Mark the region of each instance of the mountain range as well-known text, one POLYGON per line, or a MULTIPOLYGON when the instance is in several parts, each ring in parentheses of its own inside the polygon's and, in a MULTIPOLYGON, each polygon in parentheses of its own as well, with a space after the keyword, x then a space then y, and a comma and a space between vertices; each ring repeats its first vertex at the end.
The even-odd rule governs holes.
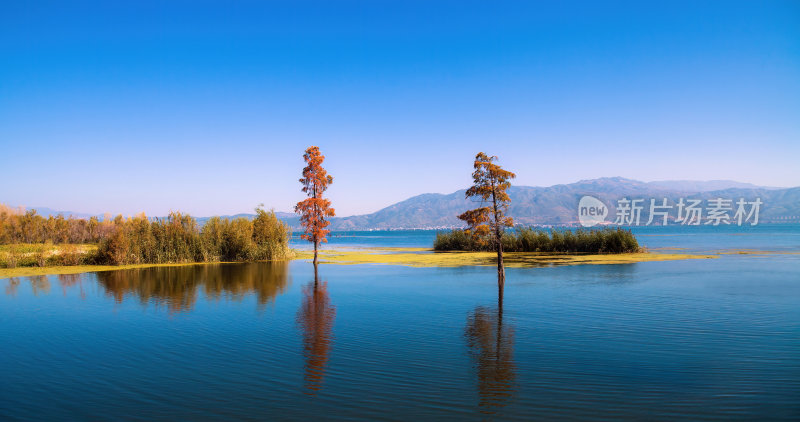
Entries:
MULTIPOLYGON (((513 217, 516 224, 525 225, 569 225, 578 223, 577 208, 580 198, 585 195, 594 196, 609 206, 609 220, 613 221, 616 210, 617 200, 624 198, 633 199, 643 199, 642 224, 648 220, 650 199, 656 199, 658 205, 664 199, 673 206, 679 198, 692 198, 706 200, 715 198, 732 199, 734 208, 737 200, 742 197, 749 201, 759 198, 763 201, 759 214, 760 222, 800 222, 800 188, 773 188, 728 181, 695 182, 691 181, 644 182, 618 177, 612 177, 580 181, 575 183, 546 187, 512 186, 508 191, 511 201, 508 214, 513 217)), ((466 210, 479 205, 465 198, 465 189, 448 194, 422 194, 397 203, 371 214, 332 219, 331 227, 335 230, 462 227, 462 223, 456 216, 466 210)), ((294 225, 293 217, 286 221, 294 225)))
MULTIPOLYGON (((634 199, 643 199, 642 224, 648 220, 651 197, 659 204, 664 199, 672 206, 681 198, 701 199, 704 207, 709 199, 720 198, 732 200, 734 209, 729 215, 734 215, 737 200, 741 198, 752 201, 759 197, 763 203, 760 208, 759 223, 800 223, 800 187, 790 188, 767 187, 732 181, 719 180, 709 181, 672 181, 644 182, 618 177, 606 177, 547 187, 513 186, 508 191, 511 201, 509 213, 519 225, 573 225, 578 223, 577 206, 581 197, 588 194, 600 200, 609 207, 608 221, 614 221, 617 201, 623 198, 634 199)), ((479 205, 465 198, 465 189, 448 194, 428 193, 415 196, 369 214, 332 218, 330 228, 334 230, 411 229, 423 229, 461 227, 463 223, 455 216, 479 205)), ((277 216, 294 229, 299 229, 299 219, 295 213, 276 212, 277 216)), ((40 215, 59 214, 47 208, 36 208, 40 215)), ((61 214, 85 218, 89 215, 65 212, 61 214)), ((252 214, 238 214, 230 217, 252 217, 252 214)), ((201 224, 209 218, 197 218, 201 224)))

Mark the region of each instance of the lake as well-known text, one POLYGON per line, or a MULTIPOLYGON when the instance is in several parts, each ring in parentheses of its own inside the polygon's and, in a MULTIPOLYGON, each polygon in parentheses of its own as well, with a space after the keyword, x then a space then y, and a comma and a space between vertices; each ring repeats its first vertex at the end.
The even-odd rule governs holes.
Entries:
MULTIPOLYGON (((800 416, 800 254, 800 226, 759 226, 751 228, 644 228, 635 230, 642 244, 652 249, 678 247, 693 251, 750 249, 795 252, 779 254, 723 254, 717 259, 643 263, 508 269, 503 301, 499 304, 495 269, 489 267, 423 268, 377 265, 320 265, 318 284, 309 262, 199 265, 0 280, 0 420, 264 420, 287 419, 409 420, 654 419, 754 419, 797 420, 800 416)), ((326 247, 430 246, 434 232, 339 232, 326 247)))

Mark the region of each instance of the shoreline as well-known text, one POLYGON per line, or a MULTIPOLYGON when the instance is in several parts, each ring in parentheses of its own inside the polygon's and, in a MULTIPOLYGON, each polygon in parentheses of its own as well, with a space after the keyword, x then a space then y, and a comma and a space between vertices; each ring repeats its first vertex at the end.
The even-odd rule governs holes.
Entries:
MULTIPOLYGON (((264 261, 216 261, 214 262, 199 262, 177 263, 147 264, 109 265, 85 265, 63 266, 28 267, 6 268, 0 268, 0 279, 46 275, 62 275, 121 270, 145 268, 160 267, 175 267, 201 265, 232 264, 239 264, 255 262, 266 262, 264 261)), ((271 261, 270 262, 292 261, 292 259, 271 261)))
MULTIPOLYGON (((343 249, 328 249, 319 251, 320 263, 336 265, 361 265, 365 264, 384 265, 397 265, 411 267, 443 267, 496 266, 495 252, 434 251, 430 248, 376 247, 377 248, 343 249)), ((509 252, 504 254, 505 265, 509 268, 533 268, 549 266, 580 265, 630 264, 644 262, 669 261, 691 259, 716 259, 723 253, 706 254, 644 252, 613 254, 567 254, 528 252, 509 252)), ((198 265, 231 264, 262 261, 218 261, 216 262, 198 262, 151 264, 109 265, 85 265, 5 268, 0 269, 0 279, 47 275, 59 275, 156 267, 172 267, 198 265)), ((295 250, 294 257, 283 261, 302 260, 310 260, 313 256, 313 252, 295 250)))
MULTIPOLYGON (((435 251, 430 248, 365 248, 360 250, 322 250, 319 254, 320 263, 343 265, 376 264, 381 265, 398 265, 412 267, 455 267, 478 266, 496 266, 496 252, 435 251)), ((608 254, 580 254, 529 252, 508 252, 503 255, 505 268, 533 268, 549 266, 578 265, 628 264, 642 262, 669 261, 691 259, 714 259, 720 256, 715 254, 667 253, 647 252, 608 254)), ((314 253, 302 251, 297 253, 296 259, 311 259, 314 253)))

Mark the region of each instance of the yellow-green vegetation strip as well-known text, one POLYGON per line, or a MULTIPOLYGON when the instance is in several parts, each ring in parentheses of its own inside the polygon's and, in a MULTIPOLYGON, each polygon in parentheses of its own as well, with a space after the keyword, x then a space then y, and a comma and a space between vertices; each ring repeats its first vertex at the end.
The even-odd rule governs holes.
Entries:
POLYGON ((0 269, 0 279, 15 277, 22 277, 44 275, 73 274, 91 272, 108 271, 129 269, 153 267, 185 266, 192 265, 199 265, 218 264, 219 262, 205 262, 201 263, 185 263, 163 264, 145 264, 123 265, 85 265, 63 266, 28 267, 6 268, 0 269))
POLYGON ((141 268, 160 267, 171 267, 201 265, 208 265, 238 263, 244 262, 200 262, 198 263, 176 263, 154 264, 109 265, 86 265, 64 266, 29 267, 7 268, 0 268, 0 279, 15 277, 23 277, 45 275, 74 274, 91 272, 110 271, 141 268))
MULTIPOLYGON (((215 264, 232 262, 222 261, 171 263, 156 264, 152 263, 123 265, 95 265, 91 264, 65 265, 53 262, 51 258, 66 253, 76 253, 76 260, 86 262, 84 258, 93 253, 97 250, 97 246, 89 244, 63 244, 59 245, 47 244, 13 244, 11 245, 0 245, 0 279, 15 277, 21 277, 45 275, 74 274, 90 272, 107 271, 141 268, 215 264), (15 262, 26 264, 12 267, 8 267, 8 261, 12 256, 15 262), (33 256, 40 255, 48 258, 39 263, 33 256)), ((294 251, 290 251, 286 260, 294 258, 294 251)))
POLYGON ((724 255, 800 255, 800 252, 796 251, 766 251, 760 250, 739 249, 731 250, 718 251, 714 253, 724 255))
MULTIPOLYGON (((373 248, 360 250, 324 250, 320 252, 320 262, 345 265, 366 264, 374 264, 397 265, 418 267, 496 266, 496 252, 435 252, 431 249, 417 248, 373 248)), ((507 267, 516 268, 536 267, 558 265, 603 264, 621 264, 656 261, 665 261, 689 259, 705 259, 718 258, 714 255, 663 253, 651 253, 647 252, 614 254, 564 254, 521 252, 504 253, 504 262, 507 267)), ((313 259, 313 252, 302 251, 297 253, 297 259, 313 259)))
MULTIPOLYGON (((474 266, 496 266, 496 254, 492 252, 436 252, 429 248, 410 248, 388 247, 386 248, 368 248, 341 250, 328 249, 320 251, 320 261, 324 263, 344 265, 369 264, 399 265, 413 267, 451 267, 474 266)), ((524 268, 559 265, 603 264, 623 264, 643 262, 717 258, 718 255, 697 254, 659 253, 646 252, 640 253, 606 254, 564 254, 521 252, 504 253, 505 266, 512 268, 524 268)), ((0 278, 21 277, 43 275, 70 274, 140 268, 216 264, 220 262, 200 263, 138 264, 130 265, 88 265, 0 268, 0 278)), ((313 259, 313 251, 295 251, 295 259, 313 259)))
POLYGON ((0 245, 0 255, 7 255, 11 254, 22 255, 28 255, 38 253, 43 253, 49 256, 59 254, 67 251, 81 253, 89 253, 97 250, 97 245, 89 244, 66 244, 38 243, 19 243, 15 244, 4 244, 0 245))

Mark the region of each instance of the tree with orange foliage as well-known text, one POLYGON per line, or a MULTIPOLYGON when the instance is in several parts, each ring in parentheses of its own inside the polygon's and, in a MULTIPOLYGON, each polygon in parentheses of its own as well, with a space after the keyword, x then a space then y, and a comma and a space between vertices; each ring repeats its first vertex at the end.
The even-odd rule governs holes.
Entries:
POLYGON ((504 217, 510 202, 507 190, 510 186, 509 180, 517 176, 513 173, 503 169, 495 163, 498 158, 481 152, 476 155, 474 163, 473 184, 466 192, 466 198, 480 197, 481 205, 488 202, 488 206, 483 206, 463 213, 457 217, 467 223, 469 233, 481 242, 492 241, 497 252, 498 284, 500 289, 503 288, 505 277, 503 260, 502 235, 504 228, 513 225, 512 217, 504 217))
POLYGON ((312 146, 305 151, 304 158, 307 165, 303 170, 303 176, 299 181, 303 186, 302 191, 310 197, 297 203, 294 211, 301 215, 300 220, 305 232, 300 238, 312 242, 314 246, 314 256, 313 263, 316 270, 318 262, 318 253, 319 243, 327 242, 326 235, 330 232, 325 228, 331 223, 326 218, 336 216, 329 199, 323 198, 323 194, 333 179, 322 166, 325 157, 320 152, 318 147, 312 146))

